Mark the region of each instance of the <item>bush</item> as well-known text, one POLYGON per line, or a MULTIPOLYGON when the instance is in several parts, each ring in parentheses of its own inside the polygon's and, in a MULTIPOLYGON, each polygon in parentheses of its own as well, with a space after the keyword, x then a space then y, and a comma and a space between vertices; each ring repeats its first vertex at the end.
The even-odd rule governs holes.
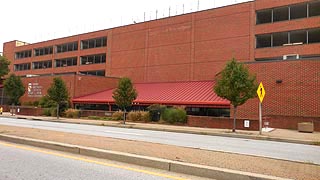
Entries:
POLYGON ((34 101, 33 104, 33 106, 38 107, 39 105, 39 101, 34 101))
POLYGON ((156 104, 152 104, 154 105, 151 105, 147 108, 150 114, 149 114, 151 121, 159 121, 160 119, 161 114, 165 111, 166 107, 167 106, 156 104))
POLYGON ((43 115, 47 116, 51 116, 51 109, 49 108, 45 108, 43 112, 43 115))
POLYGON ((57 109, 55 108, 50 108, 51 115, 52 117, 56 117, 57 115, 57 109))
POLYGON ((44 108, 43 113, 43 115, 48 116, 56 117, 56 108, 44 108))
POLYGON ((127 118, 128 116, 128 120, 135 121, 142 121, 146 122, 150 121, 150 119, 149 112, 143 111, 131 111, 130 113, 129 111, 127 118))
POLYGON ((25 106, 32 106, 33 104, 33 102, 31 101, 25 101, 27 102, 23 102, 22 105, 25 106))
POLYGON ((171 124, 178 123, 186 123, 187 121, 187 115, 185 110, 180 108, 169 108, 165 110, 161 117, 163 120, 171 124))
POLYGON ((56 103, 48 98, 48 96, 45 96, 41 97, 39 101, 39 105, 43 108, 49 108, 56 107, 56 103))
POLYGON ((65 116, 68 118, 79 118, 79 114, 80 116, 79 112, 80 114, 79 110, 73 109, 67 109, 65 112, 65 116))
POLYGON ((111 117, 105 117, 93 116, 89 116, 86 118, 94 120, 107 120, 105 121, 109 120, 113 120, 112 119, 111 117))
POLYGON ((140 111, 141 113, 141 120, 145 122, 149 122, 150 120, 150 113, 146 111, 140 111))
POLYGON ((142 117, 141 119, 141 115, 140 111, 130 111, 127 116, 127 119, 133 121, 141 121, 142 117))
POLYGON ((122 111, 116 111, 118 112, 114 112, 112 115, 112 120, 123 120, 123 115, 124 115, 122 111))

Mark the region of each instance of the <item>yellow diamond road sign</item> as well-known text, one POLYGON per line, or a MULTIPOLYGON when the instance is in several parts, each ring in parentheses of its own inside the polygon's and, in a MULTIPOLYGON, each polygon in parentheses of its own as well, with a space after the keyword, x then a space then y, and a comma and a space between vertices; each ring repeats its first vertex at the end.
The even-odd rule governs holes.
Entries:
POLYGON ((262 81, 259 85, 259 86, 257 90, 257 94, 261 103, 262 103, 263 100, 265 95, 265 90, 263 86, 262 81))

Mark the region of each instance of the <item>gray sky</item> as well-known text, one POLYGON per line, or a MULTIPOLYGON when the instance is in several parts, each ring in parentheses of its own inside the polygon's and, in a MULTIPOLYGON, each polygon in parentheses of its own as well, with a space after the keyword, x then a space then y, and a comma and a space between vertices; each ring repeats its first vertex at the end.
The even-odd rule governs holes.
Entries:
MULTIPOLYGON (((183 14, 183 4, 185 13, 193 12, 198 10, 198 0, 159 0, 155 1, 149 0, 116 0, 112 1, 100 0, 57 0, 53 1, 39 0, 3 0, 1 4, 0 44, 0 53, 3 49, 3 43, 8 41, 17 40, 32 43, 83 33, 125 25, 134 23, 132 21, 140 22, 144 21, 144 12, 146 21, 152 20, 156 18, 156 10, 158 10, 158 18, 168 17, 170 8, 171 16, 183 14)), ((250 0, 199 0, 199 10, 203 10, 218 7, 249 1, 250 0)))

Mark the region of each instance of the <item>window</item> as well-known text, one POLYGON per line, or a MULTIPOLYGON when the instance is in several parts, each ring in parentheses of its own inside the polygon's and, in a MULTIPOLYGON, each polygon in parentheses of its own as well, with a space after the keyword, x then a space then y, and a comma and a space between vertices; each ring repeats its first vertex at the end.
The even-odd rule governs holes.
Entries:
POLYGON ((283 46, 284 44, 288 44, 288 33, 286 32, 282 32, 278 33, 274 33, 273 36, 273 42, 272 46, 283 46))
POLYGON ((281 32, 270 34, 256 35, 256 48, 271 47, 287 45, 309 44, 312 43, 320 43, 320 27, 316 29, 300 30, 288 32, 281 32))
POLYGON ((106 46, 107 39, 106 37, 102 37, 100 38, 85 40, 81 41, 81 49, 85 49, 94 48, 102 47, 106 46))
POLYGON ((256 24, 271 23, 272 21, 272 11, 273 10, 270 9, 266 10, 258 11, 256 14, 256 24))
POLYGON ((319 16, 320 14, 320 1, 317 1, 309 3, 309 17, 315 16, 319 16))
POLYGON ((320 28, 316 29, 310 29, 308 32, 308 43, 320 43, 320 28))
POLYGON ((78 42, 71 42, 73 43, 69 43, 58 45, 56 47, 56 51, 57 53, 61 53, 65 52, 74 51, 78 50, 78 42))
POLYGON ((301 30, 303 31, 294 31, 290 32, 290 43, 301 43, 306 44, 307 42, 307 31, 305 30, 301 30))
POLYGON ((271 34, 267 34, 263 35, 257 35, 256 38, 256 47, 259 48, 267 47, 271 47, 271 34))
POLYGON ((305 3, 303 4, 301 4, 290 6, 290 19, 306 18, 307 16, 307 4, 305 3))
POLYGON ((281 8, 277 8, 273 10, 273 22, 282 21, 289 20, 289 7, 279 7, 281 8))
POLYGON ((51 46, 52 47, 47 47, 35 49, 34 48, 34 52, 35 56, 39 56, 51 54, 53 53, 53 47, 51 46))
POLYGON ((51 68, 52 66, 52 61, 50 60, 46 61, 44 61, 34 62, 32 64, 32 69, 42 69, 51 68))
POLYGON ((14 71, 21 71, 30 70, 30 63, 25 63, 23 64, 15 64, 14 67, 14 71))
POLYGON ((77 64, 77 57, 71 57, 73 58, 58 59, 55 60, 55 67, 63 67, 72 66, 76 66, 77 64))
POLYGON ((105 76, 105 71, 103 70, 98 70, 96 71, 84 71, 79 73, 85 75, 102 76, 105 76))
POLYGON ((27 51, 23 51, 15 53, 15 59, 19 59, 31 57, 32 52, 31 54, 32 51, 30 50, 25 50, 27 51))
POLYGON ((106 61, 106 54, 98 54, 98 55, 82 56, 80 60, 80 64, 82 65, 95 64, 105 63, 106 61))
POLYGON ((315 16, 319 16, 320 14, 320 1, 314 1, 312 2, 311 2, 296 4, 288 6, 275 8, 273 9, 260 10, 256 12, 256 24, 260 24, 269 23, 288 20, 292 20, 301 18, 305 18, 315 16))

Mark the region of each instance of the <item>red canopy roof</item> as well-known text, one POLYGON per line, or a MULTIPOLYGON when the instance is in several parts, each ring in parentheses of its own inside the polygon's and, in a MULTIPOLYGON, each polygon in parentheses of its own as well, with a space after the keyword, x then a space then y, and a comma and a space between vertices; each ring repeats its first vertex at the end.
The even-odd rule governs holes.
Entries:
MULTIPOLYGON (((229 108, 230 104, 228 100, 223 99, 219 97, 214 93, 213 89, 214 81, 191 81, 189 82, 181 82, 159 83, 144 83, 134 84, 134 86, 138 92, 138 96, 134 103, 141 104, 154 104, 177 105, 187 105, 191 106, 212 107, 220 107, 229 108)), ((73 103, 101 104, 110 103, 114 103, 112 96, 113 89, 109 89, 104 91, 80 97, 73 99, 73 103)))

